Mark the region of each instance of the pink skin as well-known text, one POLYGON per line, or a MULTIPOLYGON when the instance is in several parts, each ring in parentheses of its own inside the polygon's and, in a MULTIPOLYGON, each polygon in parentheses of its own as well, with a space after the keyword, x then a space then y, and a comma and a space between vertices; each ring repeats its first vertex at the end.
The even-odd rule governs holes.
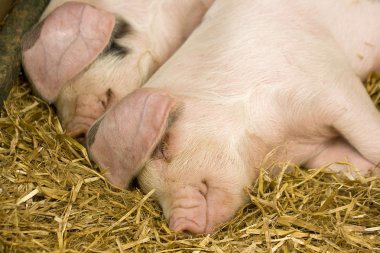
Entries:
POLYGON ((236 187, 237 183, 248 187, 251 183, 255 172, 246 170, 246 165, 234 154, 230 154, 225 150, 218 148, 219 143, 212 143, 213 139, 205 139, 195 143, 189 143, 189 145, 197 145, 199 149, 186 148, 182 149, 185 154, 178 154, 169 155, 170 151, 165 153, 165 158, 159 158, 160 155, 155 154, 146 166, 148 170, 144 170, 139 179, 143 188, 154 185, 156 190, 156 195, 163 208, 165 217, 169 220, 169 227, 174 231, 178 231, 194 233, 211 233, 215 228, 215 224, 220 224, 231 218, 239 207, 243 205, 247 199, 243 188, 236 187), (234 173, 226 173, 222 170, 227 166, 231 167, 240 166, 234 173), (158 175, 158 179, 153 177, 158 175), (237 172, 241 169, 241 173, 237 172))
POLYGON ((25 36, 23 44, 23 65, 36 93, 49 103, 54 103, 63 127, 69 135, 74 137, 83 136, 94 121, 126 95, 138 88, 171 56, 200 22, 204 14, 214 0, 159 0, 155 1, 149 0, 136 1, 132 0, 79 0, 75 2, 68 0, 52 0, 42 16, 40 22, 25 36), (110 50, 116 48, 116 52, 110 50))
POLYGON ((93 160, 99 164, 102 168, 109 168, 106 175, 113 184, 120 187, 127 187, 133 177, 137 176, 139 169, 143 166, 142 162, 147 160, 163 135, 165 129, 161 126, 167 125, 169 113, 176 104, 167 94, 146 89, 142 89, 133 92, 124 99, 95 123, 88 135, 89 148, 89 152, 93 160), (129 120, 130 124, 123 124, 117 120, 121 117, 129 120), (115 156, 109 156, 109 150, 115 151, 115 156), (103 124, 103 122, 118 122, 115 124, 103 124), (125 133, 120 136, 119 133, 125 133))
POLYGON ((68 135, 73 136, 78 136, 82 133, 87 131, 97 118, 105 112, 105 107, 106 103, 101 101, 98 96, 91 94, 80 94, 77 98, 75 111, 75 115, 71 121, 67 125, 67 129, 72 131, 67 132, 68 135))
MULTIPOLYGON (((193 233, 211 233, 222 223, 228 220, 248 200, 243 190, 255 181, 262 163, 268 160, 274 163, 297 163, 308 167, 323 166, 335 161, 347 161, 355 163, 358 173, 365 176, 371 174, 379 176, 379 170, 376 166, 380 160, 380 138, 373 138, 380 135, 380 115, 363 87, 361 80, 373 70, 380 68, 380 14, 380 1, 314 1, 291 0, 285 5, 279 0, 255 1, 241 0, 235 1, 221 0, 215 2, 206 15, 204 21, 170 60, 157 71, 143 88, 122 99, 133 103, 123 103, 109 118, 102 120, 99 128, 94 126, 89 131, 97 143, 96 147, 90 142, 88 146, 93 158, 100 164, 104 161, 122 160, 130 156, 138 158, 125 160, 117 165, 102 163, 108 172, 111 183, 120 183, 113 180, 112 173, 128 175, 121 186, 127 186, 133 175, 137 175, 140 185, 145 192, 156 189, 155 196, 161 206, 172 230, 193 233), (145 104, 137 101, 144 101, 154 93, 161 94, 164 104, 172 102, 174 106, 166 107, 163 120, 154 119, 155 126, 148 135, 135 129, 145 123, 136 116, 161 107, 160 102, 145 104), (101 147, 106 144, 99 136, 107 137, 140 140, 132 144, 136 149, 125 149, 126 143, 118 143, 112 148, 102 151, 101 147), (134 172, 124 171, 127 167, 134 172)), ((347 166, 331 166, 332 170, 348 172, 350 177, 356 177, 355 173, 349 173, 347 166)))
POLYGON ((64 84, 88 66, 103 50, 111 37, 112 31, 115 24, 115 17, 109 13, 95 8, 89 5, 73 2, 68 2, 59 7, 41 23, 26 36, 23 45, 23 62, 24 68, 29 77, 33 82, 34 87, 36 91, 41 97, 51 103, 56 100, 64 84), (44 56, 44 60, 37 60, 41 54, 44 56))

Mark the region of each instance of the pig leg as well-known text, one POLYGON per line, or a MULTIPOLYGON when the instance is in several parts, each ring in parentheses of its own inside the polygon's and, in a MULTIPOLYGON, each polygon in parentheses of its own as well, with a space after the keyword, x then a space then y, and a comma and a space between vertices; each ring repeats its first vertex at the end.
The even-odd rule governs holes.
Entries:
POLYGON ((326 144, 326 148, 322 150, 319 154, 308 161, 304 165, 308 168, 319 168, 325 166, 329 164, 328 170, 342 173, 352 180, 361 176, 376 176, 380 178, 380 171, 375 164, 369 161, 364 157, 348 143, 342 138, 338 138, 333 140, 326 144), (344 162, 342 163, 336 163, 338 162, 344 162), (351 164, 355 167, 349 165, 351 164))
POLYGON ((344 86, 339 89, 339 93, 333 93, 338 94, 338 98, 335 98, 338 103, 341 107, 341 113, 339 117, 332 122, 332 126, 363 156, 369 161, 374 164, 378 164, 380 161, 380 114, 369 97, 360 80, 356 77, 351 79, 344 83, 344 86))

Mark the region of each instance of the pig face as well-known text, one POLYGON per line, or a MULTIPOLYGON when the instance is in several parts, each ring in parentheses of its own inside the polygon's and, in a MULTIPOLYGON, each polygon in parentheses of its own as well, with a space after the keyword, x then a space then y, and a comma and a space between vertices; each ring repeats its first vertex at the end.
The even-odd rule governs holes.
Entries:
POLYGON ((25 36, 23 50, 23 61, 26 72, 33 84, 36 92, 43 98, 49 102, 54 102, 64 128, 70 135, 75 136, 85 133, 94 120, 104 113, 106 109, 128 93, 140 86, 158 66, 158 62, 149 51, 152 46, 148 37, 144 32, 134 30, 128 22, 121 17, 117 17, 113 14, 87 4, 72 2, 68 2, 58 7, 30 32, 25 36))
POLYGON ((194 233, 210 233, 219 225, 229 219, 247 200, 244 188, 249 186, 256 177, 258 171, 253 168, 258 165, 252 160, 248 153, 254 151, 248 141, 252 139, 239 120, 230 116, 228 121, 225 113, 216 114, 217 110, 210 105, 206 106, 201 100, 190 98, 175 97, 164 91, 153 89, 142 88, 128 95, 89 130, 87 144, 91 158, 103 168, 108 168, 106 175, 115 186, 127 187, 134 176, 138 176, 139 183, 144 191, 156 190, 155 195, 162 207, 171 229, 175 231, 184 231, 194 233), (207 123, 210 119, 217 117, 221 124, 213 130, 207 123), (198 108, 208 108, 208 110, 198 110, 198 108), (138 175, 143 166, 142 173, 138 175))
POLYGON ((249 186, 253 178, 247 175, 247 171, 251 169, 246 167, 242 160, 241 155, 226 148, 224 144, 211 136, 192 141, 170 140, 170 136, 163 144, 162 142, 139 176, 139 184, 145 192, 156 188, 155 196, 162 208, 171 230, 176 231, 195 233, 211 233, 217 226, 231 218, 235 213, 247 200, 244 188, 249 186), (160 150, 163 145, 167 147, 160 150))
POLYGON ((187 106, 190 104, 184 103, 176 114, 174 119, 169 119, 170 124, 167 128, 163 137, 139 176, 138 181, 143 190, 147 192, 154 189, 156 198, 162 207, 166 218, 169 222, 170 230, 194 233, 211 233, 217 226, 231 218, 237 210, 248 200, 244 188, 249 186, 257 175, 251 163, 246 161, 243 157, 247 157, 243 132, 239 130, 235 133, 231 133, 231 126, 225 126, 217 131, 210 130, 209 126, 198 123, 206 121, 205 115, 189 115, 187 106), (228 137, 225 132, 230 132, 235 138, 228 137), (203 116, 203 121, 198 118, 203 116))
POLYGON ((141 33, 133 31, 131 27, 124 21, 118 21, 113 31, 113 35, 110 42, 104 50, 92 64, 74 78, 68 81, 61 91, 54 103, 63 126, 70 136, 76 136, 85 134, 91 124, 108 109, 126 95, 142 85, 151 74, 158 68, 159 64, 154 58, 148 49, 152 46, 149 42, 148 38, 141 33))

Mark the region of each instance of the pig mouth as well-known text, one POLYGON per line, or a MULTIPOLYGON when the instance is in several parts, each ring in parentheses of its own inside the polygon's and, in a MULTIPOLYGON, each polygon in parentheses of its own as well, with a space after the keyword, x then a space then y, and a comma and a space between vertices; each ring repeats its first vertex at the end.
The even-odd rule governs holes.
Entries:
POLYGON ((75 116, 70 122, 69 121, 66 127, 65 127, 67 135, 73 138, 85 138, 85 136, 87 132, 90 127, 96 120, 96 118, 88 117, 75 116))

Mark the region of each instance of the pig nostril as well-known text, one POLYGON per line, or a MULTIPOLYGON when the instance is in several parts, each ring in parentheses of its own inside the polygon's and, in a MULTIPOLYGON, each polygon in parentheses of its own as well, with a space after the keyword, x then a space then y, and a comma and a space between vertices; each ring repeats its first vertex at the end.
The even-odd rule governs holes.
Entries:
POLYGON ((204 227, 199 226, 195 221, 184 217, 180 218, 179 218, 174 221, 171 221, 169 226, 171 230, 181 233, 189 235, 200 234, 204 233, 204 227))
POLYGON ((206 180, 207 179, 203 179, 201 182, 201 187, 199 188, 199 192, 205 197, 207 195, 208 189, 208 184, 206 180))
POLYGON ((194 233, 189 230, 185 229, 186 230, 180 231, 180 232, 187 236, 190 236, 194 234, 194 233))

